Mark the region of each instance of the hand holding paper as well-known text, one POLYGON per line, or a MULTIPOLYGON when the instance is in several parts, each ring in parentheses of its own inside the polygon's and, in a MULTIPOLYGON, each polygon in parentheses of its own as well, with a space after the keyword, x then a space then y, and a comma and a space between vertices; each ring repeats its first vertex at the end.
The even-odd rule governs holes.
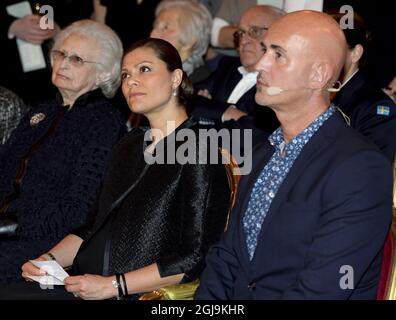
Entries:
POLYGON ((30 260, 30 262, 41 270, 46 272, 48 275, 40 276, 27 276, 31 279, 40 283, 44 285, 64 285, 63 279, 69 276, 67 272, 54 260, 46 261, 30 260))

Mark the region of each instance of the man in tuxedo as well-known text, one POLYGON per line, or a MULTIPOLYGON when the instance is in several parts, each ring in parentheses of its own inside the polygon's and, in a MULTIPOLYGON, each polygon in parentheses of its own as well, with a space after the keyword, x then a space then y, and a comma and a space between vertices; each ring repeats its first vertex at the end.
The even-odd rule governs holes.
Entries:
POLYGON ((283 15, 282 11, 274 7, 268 6, 254 6, 247 9, 242 15, 235 36, 236 43, 240 56, 239 58, 226 57, 221 61, 217 70, 206 80, 196 85, 194 89, 198 94, 194 99, 192 106, 193 111, 192 114, 202 120, 218 124, 223 124, 227 128, 252 128, 257 127, 270 134, 279 124, 273 111, 268 108, 257 105, 254 99, 256 88, 256 81, 257 73, 253 68, 262 55, 261 41, 263 40, 266 31, 271 23, 283 15))
POLYGON ((236 204, 231 215, 230 226, 218 244, 211 248, 206 259, 206 267, 201 278, 201 284, 196 294, 197 299, 375 299, 381 266, 383 244, 390 225, 392 213, 392 172, 389 162, 382 153, 348 125, 342 115, 330 101, 330 93, 343 65, 346 52, 346 40, 336 21, 326 14, 312 11, 301 11, 288 14, 272 24, 264 40, 264 55, 257 64, 258 76, 256 99, 258 104, 268 106, 275 111, 281 125, 268 139, 253 149, 253 168, 251 174, 242 178, 239 184, 236 204))

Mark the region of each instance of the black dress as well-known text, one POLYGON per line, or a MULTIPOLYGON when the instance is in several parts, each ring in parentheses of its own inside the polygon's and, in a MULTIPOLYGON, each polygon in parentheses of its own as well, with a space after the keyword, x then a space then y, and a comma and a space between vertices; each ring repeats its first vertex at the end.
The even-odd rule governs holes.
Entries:
MULTIPOLYGON (((146 164, 143 151, 145 147, 144 136, 145 132, 140 129, 135 129, 118 144, 114 151, 109 170, 106 176, 96 209, 97 213, 93 227, 80 229, 74 233, 85 239, 73 263, 73 274, 96 273, 107 275, 129 272, 157 262, 160 274, 163 277, 185 272, 184 281, 190 281, 198 277, 204 266, 204 258, 209 247, 217 241, 222 233, 228 213, 230 192, 224 164, 146 164), (109 209, 125 190, 138 179, 136 186, 117 209, 108 213, 109 209), (148 170, 139 180, 142 170, 148 170)), ((181 129, 191 129, 198 138, 198 127, 193 120, 188 120, 157 145, 156 151, 173 139, 181 129)), ((184 142, 176 142, 176 149, 184 142)))

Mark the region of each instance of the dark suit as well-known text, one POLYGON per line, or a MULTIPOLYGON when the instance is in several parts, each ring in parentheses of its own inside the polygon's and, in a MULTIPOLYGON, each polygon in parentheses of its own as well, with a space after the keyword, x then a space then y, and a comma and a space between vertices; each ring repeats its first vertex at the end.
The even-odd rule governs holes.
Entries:
POLYGON ((277 192, 265 219, 258 237, 258 243, 253 260, 249 262, 242 219, 246 210, 254 183, 273 153, 273 148, 268 144, 257 146, 253 154, 253 172, 241 180, 230 227, 218 244, 211 248, 206 260, 207 266, 201 278, 201 285, 195 297, 202 299, 375 299, 380 269, 383 243, 391 220, 392 208, 392 173, 388 161, 374 147, 369 145, 353 130, 345 125, 340 115, 336 113, 325 122, 303 149, 277 192), (354 274, 353 289, 342 290, 339 285, 344 274, 340 273, 341 266, 352 266, 354 274))
MULTIPOLYGON (((210 119, 220 124, 222 115, 231 106, 227 101, 232 92, 242 77, 238 69, 241 65, 239 58, 225 57, 221 61, 217 69, 208 79, 194 85, 194 91, 197 92, 201 89, 207 89, 210 93, 213 99, 208 99, 201 96, 195 96, 192 105, 192 114, 196 117, 210 119)), ((246 113, 249 116, 242 117, 237 121, 225 121, 224 126, 230 128, 242 128, 260 129, 269 134, 273 132, 279 125, 279 123, 274 112, 270 109, 266 107, 260 106, 255 102, 255 97, 256 87, 254 86, 239 99, 235 105, 238 109, 246 113)))
POLYGON ((369 139, 378 146, 381 151, 387 156, 390 161, 394 160, 396 149, 396 105, 386 94, 379 89, 370 86, 366 81, 361 72, 357 72, 336 95, 333 101, 342 111, 350 117, 351 121, 351 126, 369 139), (389 108, 389 115, 377 114, 382 112, 377 108, 382 106, 389 108))

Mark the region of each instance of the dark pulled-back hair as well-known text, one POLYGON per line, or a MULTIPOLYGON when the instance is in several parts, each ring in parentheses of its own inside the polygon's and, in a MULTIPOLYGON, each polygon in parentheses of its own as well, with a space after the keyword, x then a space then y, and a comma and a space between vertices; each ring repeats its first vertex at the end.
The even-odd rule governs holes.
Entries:
POLYGON ((193 88, 191 82, 186 74, 183 69, 182 65, 182 61, 177 50, 173 45, 166 41, 161 39, 153 38, 147 38, 134 42, 125 52, 124 57, 128 54, 135 50, 139 48, 151 48, 154 52, 157 58, 164 62, 167 66, 167 70, 171 72, 177 69, 183 70, 183 75, 181 83, 178 89, 178 96, 179 102, 188 112, 188 103, 192 96, 193 92, 193 88))
POLYGON ((360 66, 364 65, 367 51, 369 46, 372 39, 370 32, 369 32, 363 19, 360 15, 355 12, 353 14, 353 28, 342 28, 340 22, 344 14, 338 13, 340 12, 333 10, 326 12, 335 19, 339 24, 344 33, 348 47, 351 49, 355 48, 356 45, 360 44, 364 49, 363 55, 360 60, 359 63, 360 66))

